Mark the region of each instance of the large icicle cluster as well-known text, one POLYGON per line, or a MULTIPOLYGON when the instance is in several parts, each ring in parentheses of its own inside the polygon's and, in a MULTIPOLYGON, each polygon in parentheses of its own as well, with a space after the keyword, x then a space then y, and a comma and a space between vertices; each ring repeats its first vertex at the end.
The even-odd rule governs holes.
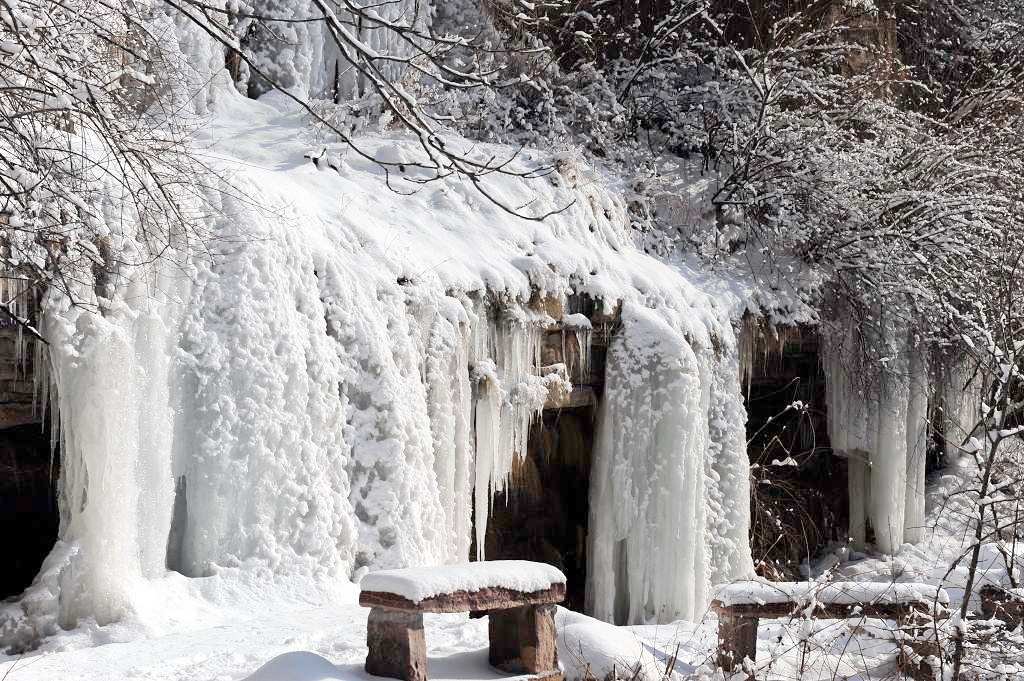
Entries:
POLYGON ((592 477, 587 601, 593 616, 618 623, 639 623, 697 617, 705 606, 710 579, 724 581, 749 574, 751 563, 747 541, 749 484, 742 430, 745 419, 738 391, 738 362, 733 342, 727 357, 714 362, 708 334, 688 340, 680 321, 643 307, 628 305, 622 311, 622 329, 609 348, 604 400, 601 409, 592 477), (712 430, 719 440, 711 447, 712 430))
POLYGON ((973 415, 977 413, 977 392, 958 368, 946 373, 937 395, 932 387, 938 372, 932 365, 927 346, 917 344, 906 324, 880 316, 880 330, 860 326, 852 314, 844 314, 829 325, 824 337, 823 365, 826 376, 830 439, 834 451, 848 459, 850 513, 849 536, 855 547, 863 548, 869 525, 873 529, 877 548, 886 553, 896 552, 903 543, 920 541, 924 526, 925 465, 928 442, 930 399, 934 394, 945 407, 944 428, 948 442, 961 443, 970 432, 973 415), (877 356, 879 349, 884 360, 868 359, 866 347, 870 344, 877 356))

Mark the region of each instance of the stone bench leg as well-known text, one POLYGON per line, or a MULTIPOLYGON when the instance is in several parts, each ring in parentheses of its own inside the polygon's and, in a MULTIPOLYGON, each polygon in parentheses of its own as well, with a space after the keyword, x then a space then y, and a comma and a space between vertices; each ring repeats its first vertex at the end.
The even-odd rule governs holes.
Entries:
POLYGON ((402 679, 406 681, 427 681, 427 660, 422 613, 387 610, 380 608, 372 608, 368 617, 367 628, 367 638, 368 652, 365 664, 365 671, 371 675, 402 679))
POLYGON ((743 660, 748 657, 753 662, 756 658, 757 631, 759 624, 759 619, 755 617, 731 615, 725 612, 719 612, 717 665, 726 672, 742 670, 743 660))
POLYGON ((521 674, 525 673, 538 674, 557 671, 558 665, 554 617, 556 606, 549 604, 489 611, 489 660, 491 665, 503 671, 521 674))

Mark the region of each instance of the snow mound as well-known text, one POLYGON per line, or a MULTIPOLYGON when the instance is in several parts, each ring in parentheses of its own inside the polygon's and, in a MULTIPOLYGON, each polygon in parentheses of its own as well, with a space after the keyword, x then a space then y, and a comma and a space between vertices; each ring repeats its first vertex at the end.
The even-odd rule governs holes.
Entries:
POLYGON ((661 667, 641 638, 626 628, 618 627, 559 607, 556 623, 558 632, 558 653, 566 681, 589 681, 613 678, 641 681, 656 681, 662 678, 661 667))
POLYGON ((345 676, 331 663, 326 659, 312 652, 300 651, 295 651, 276 656, 243 681, 320 681, 347 680, 345 676))
POLYGON ((551 565, 529 561, 511 560, 500 560, 453 565, 384 570, 368 573, 360 583, 362 591, 382 592, 400 596, 416 603, 434 596, 462 591, 475 591, 487 588, 503 588, 529 593, 548 589, 557 584, 565 584, 566 578, 562 572, 551 565))

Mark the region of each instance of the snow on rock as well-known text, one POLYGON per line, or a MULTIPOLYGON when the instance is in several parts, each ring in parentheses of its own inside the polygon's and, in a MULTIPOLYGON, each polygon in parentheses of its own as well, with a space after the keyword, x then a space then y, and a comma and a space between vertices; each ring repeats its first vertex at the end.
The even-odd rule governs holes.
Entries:
POLYGON ((362 591, 381 592, 400 596, 416 603, 435 596, 463 591, 471 592, 489 588, 502 588, 528 593, 546 590, 557 584, 565 584, 566 578, 560 570, 548 564, 529 561, 509 560, 498 560, 439 566, 419 567, 371 572, 364 576, 360 583, 362 591))
POLYGON ((949 595, 945 590, 929 584, 920 583, 866 582, 832 582, 828 583, 806 582, 741 581, 721 586, 716 593, 714 598, 725 606, 778 604, 790 602, 801 604, 845 605, 893 602, 948 606, 950 602, 949 595))

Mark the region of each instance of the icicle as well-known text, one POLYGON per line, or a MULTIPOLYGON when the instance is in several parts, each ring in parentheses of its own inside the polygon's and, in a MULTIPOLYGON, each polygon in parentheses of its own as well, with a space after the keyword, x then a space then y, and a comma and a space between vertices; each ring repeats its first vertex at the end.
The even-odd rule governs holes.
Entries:
POLYGON ((477 560, 483 560, 485 555, 485 540, 495 478, 499 475, 498 468, 501 455, 501 437, 500 428, 502 392, 495 375, 493 363, 479 363, 474 373, 479 385, 475 408, 476 459, 475 467, 474 502, 475 535, 477 560))
POLYGON ((439 496, 447 521, 448 560, 465 560, 469 553, 472 517, 471 503, 472 497, 470 476, 473 462, 472 423, 472 390, 469 372, 473 326, 466 308, 470 303, 457 303, 450 297, 442 302, 451 303, 440 310, 434 305, 427 305, 421 314, 427 329, 421 375, 428 392, 426 402, 433 442, 434 470, 438 485, 439 496))
MULTIPOLYGON (((473 379, 478 387, 475 407, 476 423, 476 472, 474 478, 474 494, 477 558, 483 560, 486 528, 494 495, 506 489, 516 461, 526 455, 531 425, 543 410, 548 392, 545 380, 537 374, 541 359, 541 320, 518 308, 509 308, 490 326, 489 340, 485 346, 493 352, 493 359, 478 359, 474 364, 473 379)), ((473 343, 476 354, 485 351, 478 332, 473 343)))
POLYGON ((905 525, 904 539, 908 542, 915 543, 922 540, 925 521, 925 501, 926 459, 928 439, 928 392, 929 360, 927 350, 922 346, 911 351, 909 381, 909 402, 907 412, 907 473, 905 525))
POLYGON ((576 344, 576 355, 577 361, 572 365, 567 367, 570 378, 574 378, 579 385, 589 383, 590 375, 590 354, 593 330, 591 322, 585 315, 577 313, 566 316, 563 320, 562 343, 563 341, 562 354, 563 358, 568 358, 566 343, 566 333, 571 333, 576 344))

